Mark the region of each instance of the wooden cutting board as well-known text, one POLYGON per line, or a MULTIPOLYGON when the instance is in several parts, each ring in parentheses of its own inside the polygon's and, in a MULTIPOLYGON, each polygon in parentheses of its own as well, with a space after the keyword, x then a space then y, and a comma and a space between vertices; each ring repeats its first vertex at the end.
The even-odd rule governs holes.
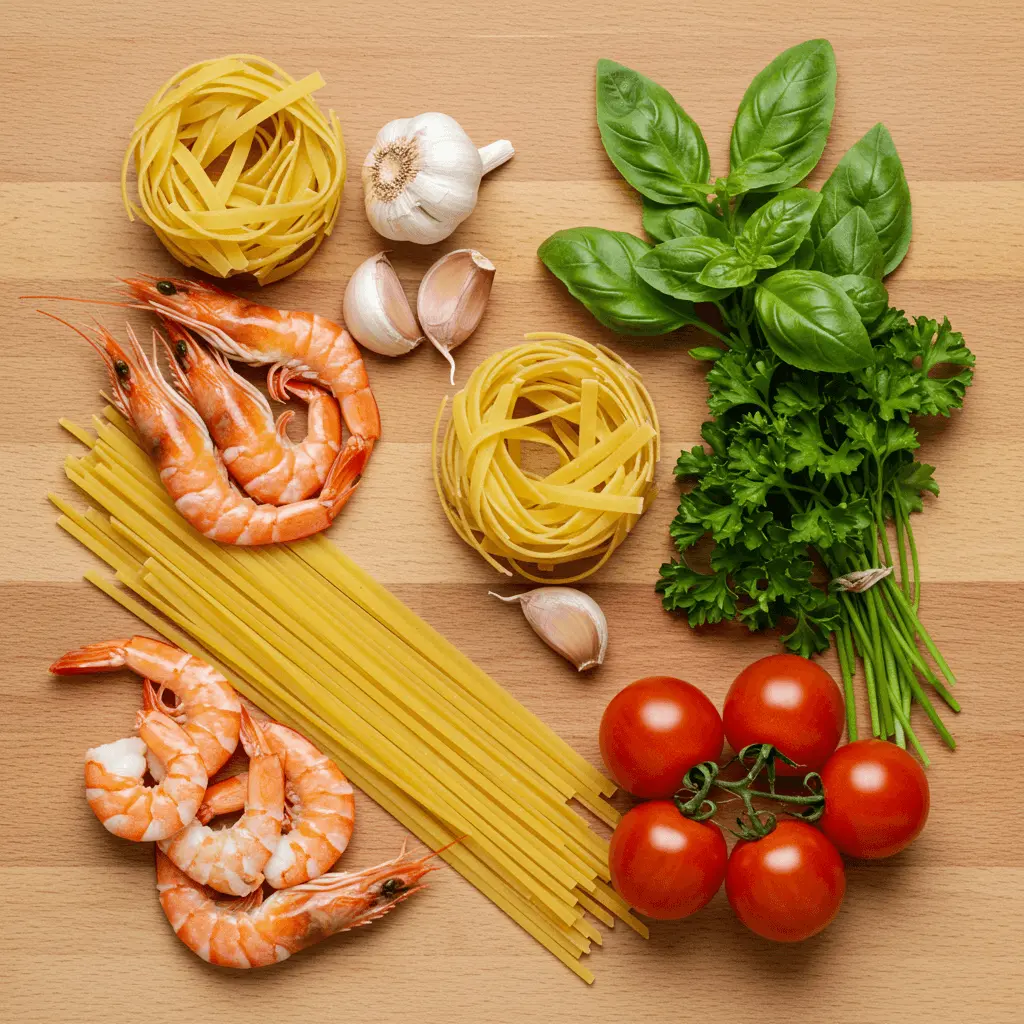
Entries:
MULTIPOLYGON (((0 873, 4 1019, 21 1022, 221 1021, 508 1022, 761 1019, 847 1022, 1020 1020, 1024 877, 1018 797, 1024 698, 1024 546, 1020 532, 1024 485, 1020 437, 1021 292, 1024 285, 1024 119, 1020 111, 1024 29, 1019 4, 966 2, 691 5, 521 1, 517 3, 251 4, 188 0, 160 6, 111 0, 67 0, 49 5, 5 4, 0 52, 4 158, 0 168, 0 271, 5 379, 0 467, 6 490, 0 592, 4 615, 2 749, 5 819, 0 873), (915 227, 911 254, 889 284, 898 306, 952 320, 979 357, 965 412, 923 431, 923 459, 936 465, 943 492, 918 521, 926 619, 960 678, 959 752, 947 754, 926 728, 934 809, 926 833, 893 862, 851 865, 843 914, 824 934, 795 948, 771 945, 744 931, 721 895, 692 920, 655 927, 649 943, 619 927, 589 960, 599 979, 589 990, 451 871, 385 921, 264 972, 234 973, 206 966, 174 938, 156 902, 150 849, 116 840, 101 829, 81 798, 82 751, 130 731, 138 691, 122 675, 61 682, 47 676, 48 662, 71 646, 132 632, 136 622, 79 578, 93 559, 55 527, 48 489, 77 500, 59 468, 73 442, 56 427, 58 415, 83 420, 99 409, 103 373, 91 352, 17 296, 47 291, 102 298, 114 276, 176 269, 150 232, 126 220, 117 188, 120 160, 132 121, 156 86, 185 64, 230 52, 261 52, 298 76, 319 67, 328 83, 318 99, 338 111, 356 170, 377 129, 390 118, 436 108, 457 117, 480 145, 507 136, 518 155, 484 184, 477 212, 447 244, 423 251, 396 245, 394 259, 410 291, 428 264, 450 247, 477 246, 499 267, 491 305, 481 331, 458 353, 461 379, 481 359, 535 329, 564 330, 613 345, 643 372, 663 421, 662 495, 590 590, 607 610, 613 642, 606 666, 583 680, 541 646, 515 612, 485 597, 500 580, 452 534, 438 507, 429 476, 429 429, 447 382, 446 366, 426 347, 402 361, 368 360, 385 434, 362 489, 330 535, 597 764, 596 727, 607 699, 631 679, 654 672, 683 675, 718 700, 743 664, 776 648, 773 639, 728 628, 694 632, 662 612, 653 589, 675 503, 673 453, 697 439, 705 391, 700 368, 683 354, 688 334, 650 342, 619 340, 598 327, 541 268, 534 250, 553 229, 585 223, 638 231, 638 205, 602 153, 593 119, 593 62, 604 55, 641 69, 673 91, 703 128, 717 170, 724 169, 732 113, 750 77, 785 46, 822 34, 835 44, 841 79, 826 171, 878 119, 890 126, 912 183, 915 227)), ((383 245, 368 229, 354 172, 337 232, 304 272, 264 293, 266 302, 338 316, 343 288, 354 266, 383 245)), ((404 830, 360 794, 356 836, 342 864, 363 867, 397 851, 404 830)))

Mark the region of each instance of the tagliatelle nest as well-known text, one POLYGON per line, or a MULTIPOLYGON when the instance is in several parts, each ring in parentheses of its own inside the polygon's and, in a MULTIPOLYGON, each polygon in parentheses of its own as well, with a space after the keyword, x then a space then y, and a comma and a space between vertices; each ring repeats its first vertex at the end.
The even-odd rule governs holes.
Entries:
POLYGON ((436 487, 447 517, 459 535, 501 573, 513 575, 508 567, 536 582, 573 582, 595 573, 625 539, 654 496, 654 469, 659 455, 657 415, 637 372, 612 352, 563 333, 527 334, 526 343, 495 354, 477 368, 453 401, 452 414, 442 442, 438 442, 444 402, 435 425, 433 462, 436 487), (559 465, 545 474, 531 468, 523 458, 523 446, 533 444, 554 453, 559 465))
POLYGON ((339 123, 332 110, 325 116, 310 95, 326 83, 318 71, 297 82, 272 62, 250 55, 238 55, 192 65, 171 78, 148 103, 136 123, 122 167, 122 197, 129 213, 148 224, 178 261, 220 278, 251 272, 262 285, 282 278, 303 267, 333 228, 339 210, 345 176, 345 152, 339 123), (128 165, 135 162, 138 202, 129 199, 128 165))

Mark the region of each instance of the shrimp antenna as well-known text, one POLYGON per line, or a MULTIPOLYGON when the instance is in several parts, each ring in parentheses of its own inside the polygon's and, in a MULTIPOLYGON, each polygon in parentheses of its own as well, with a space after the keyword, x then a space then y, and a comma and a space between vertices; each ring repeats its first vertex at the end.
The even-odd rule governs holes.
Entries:
POLYGON ((133 302, 96 299, 61 295, 20 295, 18 300, 34 300, 41 299, 76 302, 86 304, 92 304, 146 311, 149 309, 148 305, 133 302))
POLYGON ((35 311, 69 328, 81 337, 106 361, 108 357, 106 352, 93 337, 86 333, 86 329, 78 326, 56 315, 41 309, 36 309, 35 311))

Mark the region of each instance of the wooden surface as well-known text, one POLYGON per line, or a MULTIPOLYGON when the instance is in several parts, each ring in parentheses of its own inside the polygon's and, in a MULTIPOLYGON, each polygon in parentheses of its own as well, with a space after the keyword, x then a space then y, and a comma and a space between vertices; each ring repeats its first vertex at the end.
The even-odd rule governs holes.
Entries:
MULTIPOLYGON (((0 169, 0 294, 5 380, 0 456, 5 492, 0 601, 5 609, 0 762, 3 766, 4 840, 0 856, 2 1017, 13 1022, 232 1021, 489 1022, 738 1020, 874 1022, 952 1020, 968 1023, 1020 1021, 1024 817, 1006 783, 1021 787, 1024 627, 1020 355, 1024 248, 1023 24, 1018 3, 801 4, 592 4, 579 0, 438 4, 428 2, 260 4, 183 0, 171 5, 69 0, 51 5, 4 4, 0 57, 3 135, 0 169), (908 172, 915 209, 911 254, 890 283, 896 303, 914 313, 947 314, 978 354, 978 374, 963 414, 924 431, 924 459, 937 465, 942 494, 919 520, 926 620, 961 679, 962 715, 953 724, 962 749, 950 756, 924 728, 933 755, 931 821, 914 848, 888 863, 850 865, 843 914, 826 933, 797 947, 773 946, 744 931, 721 895, 690 921, 655 927, 649 943, 619 927, 589 961, 599 979, 589 990, 451 871, 385 921, 263 972, 233 973, 206 966, 174 938, 155 899, 150 850, 106 835, 82 800, 82 751, 130 731, 138 691, 119 675, 68 683, 47 677, 48 662, 70 647, 132 631, 134 621, 79 578, 93 559, 55 527, 47 490, 72 495, 59 466, 73 444, 55 424, 61 414, 82 420, 98 409, 103 372, 91 352, 17 296, 43 291, 102 297, 115 275, 176 270, 148 228, 126 222, 116 179, 131 122, 153 90, 184 64, 229 52, 258 51, 298 75, 319 67, 329 83, 318 99, 338 110, 354 168, 338 230, 304 272, 265 292, 265 302, 337 315, 350 271, 381 245, 364 220, 357 168, 377 129, 390 118, 436 108, 457 117, 480 145, 507 136, 518 155, 484 184, 477 212, 447 244, 393 257, 409 290, 437 254, 462 245, 481 248, 499 267, 491 305, 481 331, 458 352, 461 374, 529 329, 560 329, 612 344, 643 371, 664 424, 662 496, 590 589, 607 610, 613 641, 606 666, 581 680, 534 639, 516 613, 485 598, 500 580, 451 533, 429 484, 428 434, 448 371, 426 346, 404 361, 368 360, 385 432, 362 490, 332 530, 332 537, 597 763, 596 726, 607 699, 632 678, 655 672, 684 675, 719 700, 743 663, 775 649, 773 639, 726 628, 696 633, 662 613, 652 589, 676 499, 670 471, 675 451, 697 438, 705 391, 700 368, 683 354, 687 334, 649 343, 613 339, 568 298, 535 258, 536 245, 554 229, 585 223, 639 230, 638 204, 603 155, 593 118, 593 63, 604 55, 641 69, 673 91, 704 130, 717 172, 724 171, 732 113, 750 77, 782 48, 822 34, 837 48, 840 86, 825 170, 878 119, 890 126, 908 172)), ((342 865, 362 867, 397 850, 403 830, 360 794, 356 835, 342 865)))

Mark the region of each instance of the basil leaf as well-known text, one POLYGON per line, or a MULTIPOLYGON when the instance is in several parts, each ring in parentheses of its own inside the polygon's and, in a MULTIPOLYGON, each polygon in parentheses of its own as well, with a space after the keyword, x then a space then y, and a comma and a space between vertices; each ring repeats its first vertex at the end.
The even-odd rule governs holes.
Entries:
POLYGON ((698 276, 713 258, 731 251, 729 246, 720 240, 707 236, 697 236, 671 240, 654 248, 639 260, 636 265, 637 273, 650 285, 659 291, 676 298, 694 302, 716 301, 728 293, 728 289, 710 287, 698 283, 698 276))
POLYGON ((631 234, 590 227, 558 231, 541 244, 537 254, 547 267, 602 324, 620 333, 636 335, 657 335, 667 333, 687 324, 700 322, 689 304, 674 303, 647 285, 636 273, 635 263, 652 248, 631 234))
POLYGON ((850 274, 869 276, 881 279, 884 268, 884 253, 875 231, 866 212, 861 207, 854 207, 826 234, 816 249, 814 268, 835 276, 850 274))
POLYGON ((883 252, 883 273, 888 274, 901 262, 908 249, 912 231, 912 222, 910 194, 903 167, 889 132, 883 124, 877 124, 846 153, 822 188, 823 199, 813 226, 815 241, 820 242, 834 226, 854 208, 863 209, 876 233, 883 252))
POLYGON ((888 293, 883 283, 875 277, 851 274, 835 277, 834 281, 848 296, 856 309, 861 320, 866 325, 870 325, 879 319, 888 309, 888 293))
POLYGON ((758 321, 773 351, 786 362, 801 369, 828 372, 844 372, 864 367, 872 361, 872 350, 868 334, 850 298, 828 275, 811 271, 787 270, 769 277, 755 291, 755 305, 758 321))
POLYGON ((712 288, 729 290, 750 284, 756 278, 756 269, 741 257, 735 250, 731 249, 713 258, 697 276, 698 283, 712 288))
POLYGON ((643 205, 643 227, 647 234, 658 242, 665 242, 675 238, 691 237, 702 235, 716 238, 731 244, 731 234, 721 218, 700 207, 694 206, 665 206, 644 198, 643 205))
POLYGON ((783 52, 755 77, 740 103, 733 129, 730 148, 730 187, 734 194, 755 189, 777 191, 793 186, 805 178, 819 161, 827 141, 835 104, 836 68, 833 49, 826 39, 806 41, 783 52))
POLYGON ((603 145, 610 159, 629 184, 648 198, 667 204, 681 203, 707 197, 710 160, 706 144, 699 128, 667 91, 646 77, 613 61, 602 59, 597 64, 597 118, 603 145))
POLYGON ((725 354, 724 350, 710 346, 700 346, 689 349, 688 354, 690 357, 698 361, 716 361, 725 354))
POLYGON ((820 193, 805 189, 793 188, 780 193, 751 215, 735 244, 736 251, 748 262, 757 265, 764 258, 768 259, 767 267, 779 267, 793 257, 807 235, 821 199, 820 193))
POLYGON ((815 249, 813 241, 808 237, 802 242, 792 260, 790 266, 791 269, 811 269, 814 263, 815 255, 815 249))

